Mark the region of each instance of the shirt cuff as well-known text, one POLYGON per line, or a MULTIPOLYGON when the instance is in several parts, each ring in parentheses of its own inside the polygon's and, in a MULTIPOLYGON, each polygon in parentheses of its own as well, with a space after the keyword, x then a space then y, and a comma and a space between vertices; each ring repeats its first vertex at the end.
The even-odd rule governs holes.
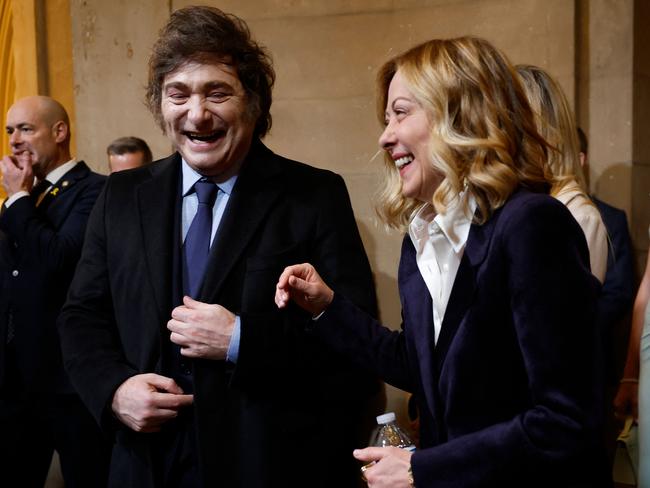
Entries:
POLYGON ((10 197, 7 198, 4 203, 5 207, 8 208, 16 201, 20 198, 24 197, 25 196, 29 196, 29 193, 26 191, 22 191, 22 190, 15 193, 10 197))
POLYGON ((226 360, 236 365, 238 359, 239 349, 241 330, 241 320, 240 316, 236 315, 235 318, 235 324, 227 351, 226 360))

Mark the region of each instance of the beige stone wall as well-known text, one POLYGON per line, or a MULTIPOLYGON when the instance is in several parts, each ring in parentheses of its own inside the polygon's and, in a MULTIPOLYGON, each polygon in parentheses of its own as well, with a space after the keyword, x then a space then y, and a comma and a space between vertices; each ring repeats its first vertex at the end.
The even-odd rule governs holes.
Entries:
POLYGON ((108 173, 106 147, 113 139, 123 136, 139 136, 148 142, 156 159, 170 154, 171 147, 155 124, 144 104, 144 88, 147 77, 147 62, 150 50, 160 28, 168 18, 170 10, 167 0, 113 0, 109 2, 98 0, 70 0, 73 38, 74 87, 77 122, 77 157, 85 160, 98 171, 108 173))
POLYGON ((583 96, 588 102, 588 113, 584 114, 581 123, 590 140, 590 153, 591 187, 593 192, 605 201, 625 210, 628 216, 632 216, 633 123, 633 46, 634 42, 633 15, 634 2, 630 0, 590 0, 585 7, 586 27, 585 38, 589 40, 586 56, 586 83, 582 86, 583 96))
POLYGON ((578 74, 578 120, 590 139, 591 190, 600 198, 626 211, 636 252, 639 274, 643 273, 648 247, 648 227, 650 223, 650 139, 648 135, 650 124, 650 36, 647 26, 650 21, 650 2, 642 0, 578 0, 577 70, 578 74))

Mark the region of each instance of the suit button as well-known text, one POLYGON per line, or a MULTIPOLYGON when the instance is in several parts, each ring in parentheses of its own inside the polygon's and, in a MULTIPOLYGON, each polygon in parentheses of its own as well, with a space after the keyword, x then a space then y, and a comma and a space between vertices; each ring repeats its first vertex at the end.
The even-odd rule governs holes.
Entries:
POLYGON ((189 364, 185 361, 181 361, 180 364, 181 373, 188 376, 192 374, 192 372, 189 364))
POLYGON ((12 272, 12 276, 15 277, 17 277, 19 275, 19 271, 17 270, 13 270, 12 272))

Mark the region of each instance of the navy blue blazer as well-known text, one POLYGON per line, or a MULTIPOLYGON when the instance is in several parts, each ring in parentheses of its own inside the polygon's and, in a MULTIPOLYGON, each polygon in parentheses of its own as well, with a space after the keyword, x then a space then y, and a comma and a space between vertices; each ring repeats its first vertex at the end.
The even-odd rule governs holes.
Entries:
POLYGON ((91 171, 85 162, 81 161, 62 176, 37 208, 32 197, 18 199, 0 215, 0 395, 3 390, 14 396, 17 391, 72 393, 72 388, 64 373, 55 321, 62 307, 80 255, 89 214, 105 182, 105 177, 91 171), (10 320, 15 330, 15 335, 10 344, 6 344, 10 320))
POLYGON ((417 488, 506 487, 597 485, 591 454, 600 424, 597 331, 593 323, 599 284, 590 272, 587 244, 581 229, 564 206, 549 196, 518 190, 484 225, 472 225, 437 342, 434 347, 431 297, 417 267, 414 248, 408 236, 404 239, 399 270, 399 286, 403 318, 402 331, 391 331, 364 314, 338 293, 312 332, 397 387, 414 393, 420 411, 421 447, 411 458, 417 488))

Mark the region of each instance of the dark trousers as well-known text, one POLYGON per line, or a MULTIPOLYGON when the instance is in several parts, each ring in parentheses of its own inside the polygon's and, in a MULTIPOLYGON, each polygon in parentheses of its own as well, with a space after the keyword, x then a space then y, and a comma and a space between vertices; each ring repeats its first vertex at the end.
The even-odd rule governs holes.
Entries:
POLYGON ((0 398, 0 486, 4 487, 39 488, 43 487, 54 450, 58 452, 66 488, 101 488, 106 487, 111 445, 103 438, 97 425, 77 396, 73 394, 35 394, 14 398, 0 398))

